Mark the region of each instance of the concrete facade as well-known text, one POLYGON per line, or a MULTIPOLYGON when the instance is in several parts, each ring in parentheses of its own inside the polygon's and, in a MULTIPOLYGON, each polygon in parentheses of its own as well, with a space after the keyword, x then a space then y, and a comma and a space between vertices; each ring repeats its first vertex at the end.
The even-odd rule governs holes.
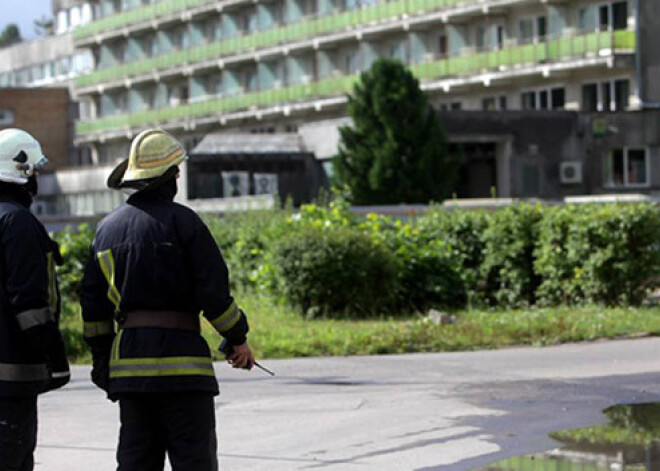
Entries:
MULTIPOLYGON (((536 197, 544 199, 560 199, 576 195, 615 193, 644 193, 653 196, 660 196, 660 112, 652 109, 617 113, 586 113, 559 111, 540 113, 515 111, 492 113, 462 111, 440 113, 441 119, 457 149, 465 143, 491 143, 494 148, 493 160, 496 173, 490 181, 499 197, 536 197)), ((474 166, 468 156, 467 168, 474 166)), ((467 196, 489 196, 472 194, 467 196)))
POLYGON ((660 51, 655 43, 660 26, 660 3, 652 1, 637 0, 639 7, 638 11, 639 15, 638 20, 639 24, 638 35, 639 50, 636 57, 640 99, 642 102, 642 106, 655 108, 660 107, 660 82, 658 78, 660 75, 660 51))

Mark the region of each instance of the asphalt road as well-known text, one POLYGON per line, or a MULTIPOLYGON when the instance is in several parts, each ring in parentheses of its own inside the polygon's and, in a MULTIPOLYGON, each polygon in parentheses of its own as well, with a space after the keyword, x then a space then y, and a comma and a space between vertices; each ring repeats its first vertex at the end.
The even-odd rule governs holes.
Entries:
MULTIPOLYGON (((600 410, 615 403, 660 401, 660 338, 621 341, 588 343, 540 349, 523 348, 481 352, 263 361, 278 374, 274 379, 259 372, 236 371, 224 364, 215 364, 222 391, 216 402, 221 471, 361 470, 468 470, 504 457, 554 447, 546 434, 554 429, 590 425, 604 420, 600 410)), ((75 367, 72 383, 62 390, 42 396, 40 403, 40 427, 36 469, 43 471, 109 471, 115 469, 114 455, 118 430, 118 407, 104 399, 88 380, 89 367, 75 367)))

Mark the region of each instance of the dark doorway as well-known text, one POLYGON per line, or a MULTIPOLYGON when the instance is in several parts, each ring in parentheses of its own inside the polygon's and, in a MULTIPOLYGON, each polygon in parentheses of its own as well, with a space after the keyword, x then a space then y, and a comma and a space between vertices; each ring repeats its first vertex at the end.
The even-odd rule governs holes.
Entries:
POLYGON ((459 198, 486 198, 491 197, 496 188, 497 181, 496 148, 495 143, 462 143, 450 145, 452 152, 462 156, 464 162, 459 172, 459 177, 456 189, 456 196, 459 198))

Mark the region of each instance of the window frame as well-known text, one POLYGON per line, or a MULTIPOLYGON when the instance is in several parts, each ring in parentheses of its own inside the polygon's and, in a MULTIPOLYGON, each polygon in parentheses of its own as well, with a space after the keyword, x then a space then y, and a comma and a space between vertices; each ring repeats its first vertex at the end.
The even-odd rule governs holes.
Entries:
POLYGON ((605 164, 603 167, 603 188, 608 189, 622 189, 651 188, 651 163, 650 148, 647 146, 624 146, 625 147, 610 148, 605 156, 605 164), (629 173, 628 169, 629 163, 629 151, 644 151, 646 181, 643 183, 629 183, 629 173), (614 163, 613 158, 614 152, 620 149, 623 153, 623 184, 618 184, 614 183, 613 178, 607 178, 609 172, 609 176, 613 177, 612 168, 614 163))
POLYGON ((618 77, 613 77, 606 80, 599 80, 582 82, 580 86, 581 95, 580 110, 586 112, 623 112, 631 109, 630 92, 633 88, 632 80, 626 76, 620 76, 618 77), (597 90, 596 105, 596 110, 585 110, 584 105, 584 97, 583 92, 584 86, 595 85, 597 90), (628 82, 628 93, 627 106, 622 109, 617 108, 616 84, 620 82, 628 82), (606 107, 603 100, 604 96, 603 87, 606 83, 609 90, 609 102, 606 107))
POLYGON ((566 101, 567 87, 566 83, 561 85, 550 86, 541 88, 525 89, 521 90, 520 95, 520 109, 523 111, 562 111, 566 109, 566 101), (559 89, 563 89, 564 97, 564 103, 562 108, 555 108, 553 101, 553 92, 559 89), (528 94, 533 94, 534 99, 533 100, 534 106, 530 108, 525 108, 524 105, 525 101, 524 96, 528 94), (545 94, 546 107, 541 107, 541 103, 543 102, 543 95, 545 94))

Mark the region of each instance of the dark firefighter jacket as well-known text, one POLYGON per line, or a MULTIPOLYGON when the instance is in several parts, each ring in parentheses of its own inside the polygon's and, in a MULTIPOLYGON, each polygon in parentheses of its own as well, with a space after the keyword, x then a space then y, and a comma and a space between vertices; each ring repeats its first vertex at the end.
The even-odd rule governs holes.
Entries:
POLYGON ((227 268, 219 250, 207 227, 193 211, 172 201, 176 188, 176 180, 154 189, 146 189, 134 194, 121 206, 99 223, 92 247, 92 253, 83 278, 81 300, 85 337, 92 350, 94 362, 93 380, 114 399, 126 393, 176 392, 191 391, 219 393, 207 343, 198 332, 156 327, 122 328, 119 323, 116 334, 113 321, 133 311, 152 311, 154 316, 165 315, 162 311, 175 311, 197 316, 201 313, 233 346, 245 343, 248 327, 247 320, 230 295, 227 268), (109 387, 103 384, 104 369, 109 365, 109 387))
POLYGON ((60 299, 55 272, 55 264, 62 262, 57 244, 51 240, 43 226, 29 210, 31 196, 15 185, 0 182, 0 396, 34 396, 49 389, 50 374, 53 361, 68 369, 62 340, 58 328, 60 305, 60 299))

